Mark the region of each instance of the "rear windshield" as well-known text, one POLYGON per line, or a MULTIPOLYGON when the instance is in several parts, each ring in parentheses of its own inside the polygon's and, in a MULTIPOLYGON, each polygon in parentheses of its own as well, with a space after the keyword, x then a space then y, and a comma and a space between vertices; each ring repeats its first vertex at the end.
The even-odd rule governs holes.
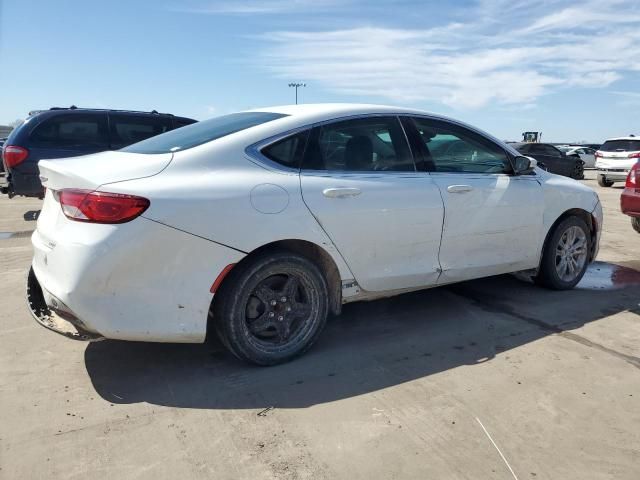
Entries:
POLYGON ((614 140, 606 141, 599 149, 600 151, 615 152, 640 151, 640 139, 638 140, 614 140))
POLYGON ((287 116, 282 114, 267 112, 244 112, 222 116, 185 126, 131 145, 120 150, 126 152, 148 154, 159 154, 185 150, 245 129, 287 116))

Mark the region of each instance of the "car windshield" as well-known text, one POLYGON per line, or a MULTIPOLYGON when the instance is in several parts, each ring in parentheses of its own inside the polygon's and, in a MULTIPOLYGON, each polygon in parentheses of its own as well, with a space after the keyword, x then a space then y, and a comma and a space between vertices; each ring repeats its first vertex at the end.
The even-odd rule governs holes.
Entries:
POLYGON ((258 125, 287 116, 283 114, 268 112, 241 112, 222 116, 185 126, 131 145, 119 150, 125 152, 148 154, 156 154, 167 153, 185 150, 258 125))
POLYGON ((638 140, 611 140, 607 141, 601 146, 599 150, 607 152, 619 152, 636 151, 640 151, 640 139, 638 140))
POLYGON ((557 146, 558 149, 564 152, 568 152, 574 149, 574 147, 564 146, 557 146))

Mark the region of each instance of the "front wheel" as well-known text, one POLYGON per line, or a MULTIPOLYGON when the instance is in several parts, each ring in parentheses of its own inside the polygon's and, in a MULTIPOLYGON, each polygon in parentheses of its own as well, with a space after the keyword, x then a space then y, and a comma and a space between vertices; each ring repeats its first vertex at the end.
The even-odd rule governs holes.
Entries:
POLYGON ((614 182, 609 180, 603 175, 598 175, 597 179, 598 183, 599 186, 604 187, 609 187, 613 186, 614 182))
POLYGON ((631 223, 633 228, 636 232, 640 233, 640 217, 632 217, 631 219, 631 223))
POLYGON ((258 365, 273 365, 288 361, 308 350, 315 342, 325 325, 328 312, 328 289, 326 281, 319 268, 306 258, 286 252, 262 254, 235 267, 224 282, 214 301, 213 319, 218 335, 227 348, 239 358, 258 365))
POLYGON ((559 223, 551 234, 545 246, 536 282, 545 287, 557 290, 565 290, 573 288, 582 278, 587 268, 591 242, 590 231, 585 221, 578 217, 572 216, 559 223))
POLYGON ((580 180, 584 179, 584 163, 580 160, 576 160, 574 168, 572 172, 571 178, 578 180, 580 180))

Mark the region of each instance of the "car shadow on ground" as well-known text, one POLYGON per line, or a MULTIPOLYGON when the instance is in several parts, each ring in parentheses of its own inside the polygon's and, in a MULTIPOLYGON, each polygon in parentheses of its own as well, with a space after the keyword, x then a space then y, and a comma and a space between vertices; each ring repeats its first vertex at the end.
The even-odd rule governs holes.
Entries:
MULTIPOLYGON (((465 365, 473 365, 489 361, 499 354, 552 334, 567 335, 568 339, 582 343, 579 335, 564 332, 622 311, 631 311, 639 315, 640 271, 596 261, 590 269, 581 288, 566 292, 548 291, 506 275, 413 293, 378 301, 346 305, 341 316, 332 319, 315 347, 302 357, 287 364, 269 368, 251 366, 235 359, 216 343, 201 345, 160 344, 106 341, 89 344, 85 352, 86 368, 97 393, 111 403, 125 404, 142 402, 173 407, 208 409, 224 409, 301 408, 364 394, 465 365)), ((622 359, 640 366, 640 360, 620 354, 622 359)))

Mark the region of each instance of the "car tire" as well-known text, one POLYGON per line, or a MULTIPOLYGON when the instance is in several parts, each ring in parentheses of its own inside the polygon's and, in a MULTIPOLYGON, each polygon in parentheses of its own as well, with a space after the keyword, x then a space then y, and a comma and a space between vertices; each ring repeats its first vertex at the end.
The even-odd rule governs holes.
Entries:
POLYGON ((273 365, 286 362, 306 352, 315 342, 325 326, 328 313, 328 288, 326 280, 318 266, 304 257, 286 252, 274 252, 260 255, 252 259, 248 259, 232 270, 217 293, 213 308, 213 321, 220 340, 238 358, 259 365, 273 365))
POLYGON ((583 180, 584 178, 584 163, 580 160, 576 160, 574 168, 572 173, 571 178, 578 180, 583 180))
POLYGON ((589 256, 591 249, 591 235, 588 227, 584 220, 576 216, 571 216, 561 221, 549 235, 545 245, 538 274, 535 279, 536 283, 547 288, 557 290, 567 290, 573 288, 582 278, 589 264, 589 256))
POLYGON ((632 217, 631 219, 631 223, 633 228, 636 232, 640 233, 640 217, 632 217))
POLYGON ((614 182, 606 179, 607 178, 603 175, 598 175, 597 180, 599 186, 604 187, 609 187, 613 186, 614 182))

